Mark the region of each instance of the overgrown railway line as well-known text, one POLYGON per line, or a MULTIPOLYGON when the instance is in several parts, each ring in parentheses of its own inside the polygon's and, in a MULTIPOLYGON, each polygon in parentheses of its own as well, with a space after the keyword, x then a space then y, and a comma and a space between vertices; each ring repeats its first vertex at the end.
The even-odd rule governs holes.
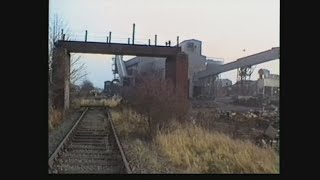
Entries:
POLYGON ((86 107, 82 114, 51 156, 49 159, 49 173, 54 174, 83 173, 81 174, 109 174, 113 173, 120 174, 124 174, 131 173, 131 171, 113 125, 111 115, 108 109, 96 107, 86 107))

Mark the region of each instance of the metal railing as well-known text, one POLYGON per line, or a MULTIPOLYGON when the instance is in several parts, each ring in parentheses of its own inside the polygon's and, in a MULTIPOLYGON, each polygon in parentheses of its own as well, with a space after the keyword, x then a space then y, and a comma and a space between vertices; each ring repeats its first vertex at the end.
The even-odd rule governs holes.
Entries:
POLYGON ((72 33, 65 33, 62 28, 59 39, 61 40, 68 41, 74 41, 95 42, 113 43, 130 44, 144 45, 163 46, 168 46, 173 47, 178 46, 179 42, 179 36, 177 36, 176 43, 175 45, 172 40, 171 42, 173 43, 167 43, 171 40, 168 41, 159 43, 158 40, 158 35, 156 34, 153 39, 138 38, 134 36, 135 31, 133 29, 133 34, 125 34, 123 33, 121 34, 109 32, 90 32, 86 30, 82 32, 78 31, 72 31, 72 33))

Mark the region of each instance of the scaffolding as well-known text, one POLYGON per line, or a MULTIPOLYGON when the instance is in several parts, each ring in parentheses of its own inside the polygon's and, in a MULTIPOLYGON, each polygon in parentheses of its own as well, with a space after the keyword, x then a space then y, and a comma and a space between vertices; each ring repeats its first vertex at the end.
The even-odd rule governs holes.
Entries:
POLYGON ((114 78, 112 79, 118 79, 118 74, 117 76, 118 72, 118 71, 115 58, 114 56, 112 59, 112 66, 111 66, 114 78))
POLYGON ((239 87, 238 94, 241 95, 247 95, 249 90, 249 83, 246 83, 247 80, 251 80, 251 76, 256 66, 245 66, 247 67, 242 67, 237 69, 237 82, 239 83, 239 87))

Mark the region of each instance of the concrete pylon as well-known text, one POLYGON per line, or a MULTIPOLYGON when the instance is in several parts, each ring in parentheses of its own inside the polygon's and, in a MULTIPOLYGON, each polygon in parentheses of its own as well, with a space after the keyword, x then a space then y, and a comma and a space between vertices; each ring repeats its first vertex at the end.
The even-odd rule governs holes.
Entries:
POLYGON ((61 109, 65 110, 69 109, 70 103, 70 96, 69 98, 70 92, 70 55, 65 48, 54 48, 53 51, 52 73, 53 91, 53 105, 54 105, 56 109, 61 109))
POLYGON ((175 56, 173 56, 167 57, 166 62, 166 71, 165 76, 166 74, 166 79, 170 79, 173 83, 175 86, 175 91, 176 95, 181 97, 188 98, 189 91, 188 80, 188 55, 184 53, 179 53, 175 56))

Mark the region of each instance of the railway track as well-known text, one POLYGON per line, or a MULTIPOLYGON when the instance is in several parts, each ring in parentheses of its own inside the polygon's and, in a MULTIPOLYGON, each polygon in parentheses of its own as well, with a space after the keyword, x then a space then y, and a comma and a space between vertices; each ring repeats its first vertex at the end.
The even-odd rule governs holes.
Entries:
POLYGON ((131 173, 131 171, 123 151, 112 122, 112 118, 110 113, 107 109, 91 108, 87 107, 54 152, 49 159, 49 173, 52 174, 112 174, 124 174, 131 173))

